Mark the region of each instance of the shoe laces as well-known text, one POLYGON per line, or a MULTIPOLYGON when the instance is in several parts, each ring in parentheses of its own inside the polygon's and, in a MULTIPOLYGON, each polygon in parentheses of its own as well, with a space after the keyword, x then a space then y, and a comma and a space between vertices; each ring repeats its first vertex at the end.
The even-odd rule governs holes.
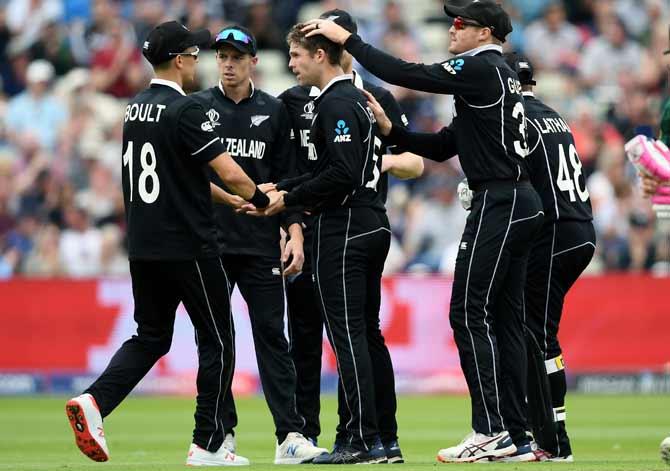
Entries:
POLYGON ((465 444, 469 442, 474 441, 475 435, 476 437, 476 432, 473 430, 465 436, 459 444, 465 444))

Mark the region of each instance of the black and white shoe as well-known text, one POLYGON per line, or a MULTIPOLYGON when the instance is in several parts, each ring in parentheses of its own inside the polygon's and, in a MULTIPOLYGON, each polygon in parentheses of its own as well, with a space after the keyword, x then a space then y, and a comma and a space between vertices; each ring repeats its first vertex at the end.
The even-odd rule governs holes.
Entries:
POLYGON ((374 464, 387 463, 387 458, 383 446, 379 445, 367 451, 357 449, 349 445, 344 445, 339 447, 331 453, 324 454, 315 458, 311 463, 320 465, 331 464, 374 464))
POLYGON ((404 463, 404 459, 400 448, 397 440, 395 440, 384 444, 384 448, 388 464, 397 464, 404 463))

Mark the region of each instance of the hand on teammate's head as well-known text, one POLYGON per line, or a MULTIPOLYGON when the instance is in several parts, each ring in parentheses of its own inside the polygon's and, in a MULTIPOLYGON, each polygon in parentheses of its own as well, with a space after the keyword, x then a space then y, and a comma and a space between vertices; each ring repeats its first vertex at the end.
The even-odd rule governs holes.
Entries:
POLYGON ((324 36, 328 39, 338 44, 344 44, 351 35, 351 33, 334 22, 334 21, 322 19, 315 19, 307 22, 303 28, 303 32, 307 32, 306 37, 311 37, 320 34, 324 36))

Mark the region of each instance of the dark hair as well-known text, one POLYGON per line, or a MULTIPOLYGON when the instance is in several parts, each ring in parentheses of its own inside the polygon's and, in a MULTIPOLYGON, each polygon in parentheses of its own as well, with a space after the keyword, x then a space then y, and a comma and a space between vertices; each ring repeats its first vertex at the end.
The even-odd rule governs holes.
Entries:
POLYGON ((306 33, 301 30, 306 25, 303 23, 298 23, 292 27, 287 36, 287 42, 290 46, 293 42, 309 51, 311 55, 314 55, 318 49, 322 49, 325 53, 331 65, 339 65, 340 63, 343 51, 343 46, 335 43, 326 38, 322 35, 317 35, 310 37, 306 37, 306 33))

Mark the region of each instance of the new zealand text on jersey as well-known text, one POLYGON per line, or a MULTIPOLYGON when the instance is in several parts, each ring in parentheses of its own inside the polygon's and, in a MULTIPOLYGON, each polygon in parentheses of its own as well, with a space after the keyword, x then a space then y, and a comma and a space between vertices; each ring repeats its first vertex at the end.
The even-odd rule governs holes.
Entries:
POLYGON ((221 138, 221 142, 227 145, 227 150, 232 156, 258 159, 262 159, 264 155, 266 147, 266 143, 261 141, 238 138, 221 138))
POLYGON ((126 107, 124 122, 132 121, 149 122, 159 122, 162 112, 166 107, 166 105, 160 104, 156 104, 154 109, 154 104, 142 104, 134 103, 126 107))

